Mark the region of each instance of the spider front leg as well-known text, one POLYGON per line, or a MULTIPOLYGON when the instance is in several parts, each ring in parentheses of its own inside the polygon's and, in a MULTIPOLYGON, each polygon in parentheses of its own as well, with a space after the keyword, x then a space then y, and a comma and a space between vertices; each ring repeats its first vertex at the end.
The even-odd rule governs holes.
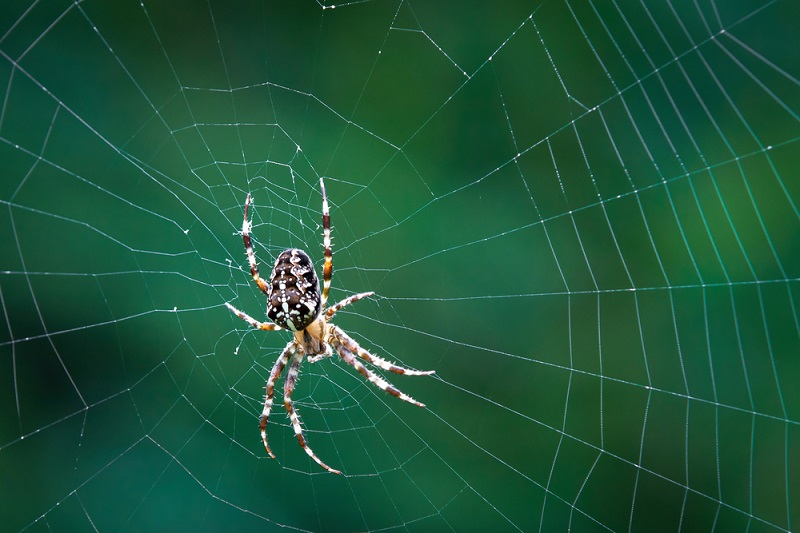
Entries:
POLYGON ((322 467, 332 473, 341 474, 341 472, 330 467, 320 460, 308 445, 303 433, 298 413, 295 409, 291 397, 297 378, 304 354, 300 350, 293 355, 284 385, 284 404, 288 413, 298 441, 300 445, 309 456, 322 467))
POLYGON ((402 400, 420 407, 426 407, 423 403, 417 401, 401 391, 361 363, 345 341, 344 343, 343 337, 346 337, 351 344, 355 346, 357 352, 363 351, 370 358, 362 357, 366 360, 383 368, 382 364, 388 365, 386 369, 399 373, 411 375, 428 375, 434 373, 434 371, 416 371, 397 366, 370 354, 361 348, 355 341, 348 337, 344 333, 341 329, 335 326, 331 326, 332 330, 331 340, 336 350, 345 362, 352 366, 373 384, 382 390, 402 400))
POLYGON ((384 359, 369 352, 363 348, 340 328, 334 325, 330 325, 331 333, 338 344, 346 346, 349 351, 356 354, 363 359, 373 365, 385 370, 398 374, 402 374, 415 376, 432 375, 436 371, 419 371, 396 365, 384 359))
POLYGON ((274 364, 272 371, 266 385, 266 394, 264 406, 259 425, 263 443, 270 457, 275 458, 268 444, 266 429, 273 401, 274 389, 275 382, 282 372, 290 357, 296 353, 297 349, 294 341, 290 341, 274 364))

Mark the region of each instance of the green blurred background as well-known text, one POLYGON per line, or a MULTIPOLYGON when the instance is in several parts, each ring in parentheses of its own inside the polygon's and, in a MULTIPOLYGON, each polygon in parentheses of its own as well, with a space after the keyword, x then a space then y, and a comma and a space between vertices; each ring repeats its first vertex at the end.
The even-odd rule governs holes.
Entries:
POLYGON ((541 2, 363 1, 328 7, 312 1, 65 1, 5 1, 0 8, 0 428, 1 530, 290 529, 330 531, 391 530, 483 530, 790 531, 800 522, 800 239, 798 3, 786 0, 723 2, 541 2), (325 473, 301 451, 279 403, 268 430, 276 461, 263 450, 257 427, 267 375, 289 335, 252 331, 225 309, 224 301, 263 319, 265 298, 250 281, 240 235, 243 197, 254 194, 254 240, 264 273, 284 247, 306 248, 322 270, 319 177, 325 176, 334 228, 333 301, 367 289, 377 294, 337 314, 337 323, 371 351, 414 368, 437 370, 434 377, 389 376, 393 384, 428 405, 420 410, 378 391, 338 360, 304 365, 295 395, 312 449, 343 476, 325 473))

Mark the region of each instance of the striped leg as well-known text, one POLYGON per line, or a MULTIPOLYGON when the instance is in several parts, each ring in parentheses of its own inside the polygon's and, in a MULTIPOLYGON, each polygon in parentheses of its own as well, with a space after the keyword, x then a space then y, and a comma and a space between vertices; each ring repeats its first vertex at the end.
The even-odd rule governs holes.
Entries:
POLYGON ((336 350, 345 362, 352 366, 372 383, 381 389, 402 400, 420 407, 425 407, 425 405, 415 400, 398 389, 363 365, 349 349, 337 339, 334 341, 336 350))
POLYGON ((370 353, 359 345, 355 340, 350 337, 340 328, 334 325, 330 325, 332 335, 335 343, 345 346, 349 352, 354 353, 369 363, 382 369, 388 371, 398 374, 417 376, 430 375, 435 373, 435 371, 421 371, 409 369, 401 366, 396 365, 380 357, 370 353))
POLYGON ((303 433, 298 414, 294 407, 291 397, 303 358, 303 352, 297 352, 292 358, 284 385, 284 404, 295 432, 296 437, 300 445, 309 456, 322 467, 332 473, 341 474, 341 472, 328 466, 317 457, 308 445, 303 433))
POLYGON ((327 319, 331 319, 337 311, 346 306, 349 305, 362 298, 372 296, 375 292, 366 292, 353 295, 339 302, 333 306, 329 308, 326 312, 327 319))
POLYGON ((323 275, 323 288, 321 297, 323 309, 327 301, 332 277, 332 259, 331 236, 329 207, 326 194, 323 178, 320 176, 320 186, 322 195, 323 227, 324 260, 323 275))
POLYGON ((259 425, 262 439, 267 452, 274 459, 275 457, 268 444, 266 430, 270 413, 273 403, 274 388, 275 382, 282 372, 290 357, 296 353, 296 347, 294 341, 290 341, 275 363, 272 370, 266 385, 266 397, 259 425))
POLYGON ((248 193, 244 207, 244 216, 242 228, 242 233, 244 244, 250 267, 252 277, 262 292, 266 295, 268 295, 268 291, 267 286, 263 279, 260 277, 254 252, 250 236, 250 232, 252 229, 252 221, 248 220, 248 208, 251 202, 251 195, 248 193))
POLYGON ((237 309, 229 303, 227 301, 225 304, 228 309, 241 319, 249 323, 253 328, 267 331, 280 330, 281 328, 275 324, 270 322, 260 322, 251 317, 245 313, 237 309))

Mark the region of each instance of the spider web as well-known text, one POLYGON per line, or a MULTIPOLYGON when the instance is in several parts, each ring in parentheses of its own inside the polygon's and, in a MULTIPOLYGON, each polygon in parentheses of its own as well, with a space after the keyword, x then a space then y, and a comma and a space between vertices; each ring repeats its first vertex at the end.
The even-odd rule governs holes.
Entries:
POLYGON ((306 530, 651 530, 792 531, 800 519, 800 374, 798 158, 800 91, 795 2, 480 2, 358 1, 329 6, 313 2, 79 1, 5 1, 0 8, 0 304, 4 313, 0 335, 0 504, 7 529, 289 529, 306 530), (319 176, 326 177, 335 240, 332 302, 364 290, 377 294, 337 313, 336 322, 368 350, 404 365, 437 373, 432 377, 387 376, 397 387, 428 405, 421 410, 377 390, 339 360, 304 363, 294 396, 312 449, 343 476, 326 474, 301 451, 278 401, 268 432, 277 461, 267 457, 257 431, 266 378, 288 335, 253 331, 224 308, 225 301, 263 319, 265 299, 251 281, 240 237, 243 197, 253 193, 253 237, 263 272, 285 247, 303 247, 322 267, 319 176))

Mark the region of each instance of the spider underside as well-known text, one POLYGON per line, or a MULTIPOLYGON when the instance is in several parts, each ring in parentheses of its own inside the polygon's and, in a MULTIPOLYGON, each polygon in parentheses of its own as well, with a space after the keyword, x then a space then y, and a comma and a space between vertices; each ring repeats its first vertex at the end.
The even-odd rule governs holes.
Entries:
POLYGON ((275 458, 268 444, 266 429, 273 401, 275 383, 287 365, 289 366, 284 383, 284 404, 299 444, 312 459, 329 472, 341 474, 339 470, 331 468, 318 458, 308 445, 301 426, 298 413, 291 398, 304 356, 312 363, 333 355, 333 351, 377 387, 402 400, 421 407, 425 406, 399 390, 362 363, 359 358, 374 366, 393 373, 418 376, 434 374, 434 371, 418 371, 399 366, 372 354, 363 348, 340 328, 329 322, 336 312, 362 298, 372 296, 373 292, 355 294, 326 309, 332 276, 332 257, 329 209, 323 179, 319 178, 322 197, 324 262, 322 291, 311 258, 302 250, 293 248, 283 251, 277 258, 268 283, 260 277, 250 235, 252 224, 248 219, 248 208, 252 200, 249 193, 245 201, 242 234, 253 280, 267 297, 267 316, 272 322, 260 322, 225 302, 228 309, 256 329, 268 331, 287 329, 293 331, 294 335, 275 362, 266 384, 266 397, 259 425, 263 443, 269 456, 275 458))

